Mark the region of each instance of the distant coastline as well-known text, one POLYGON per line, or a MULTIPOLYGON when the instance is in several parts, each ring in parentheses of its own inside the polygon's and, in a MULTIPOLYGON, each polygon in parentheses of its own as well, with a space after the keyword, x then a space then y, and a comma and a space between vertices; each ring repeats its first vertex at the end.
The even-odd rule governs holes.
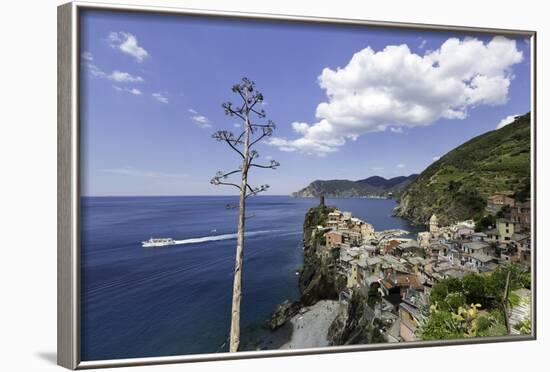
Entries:
POLYGON ((343 179, 315 180, 301 190, 291 193, 295 197, 313 197, 317 198, 323 196, 327 198, 356 197, 385 198, 389 199, 397 196, 419 176, 416 173, 411 175, 394 177, 389 179, 379 176, 371 176, 367 178, 354 181, 343 179))
MULTIPOLYGON (((394 199, 393 197, 381 196, 372 195, 366 196, 346 196, 330 195, 330 194, 325 196, 330 199, 381 199, 383 200, 394 199)), ((292 194, 290 196, 294 198, 315 199, 319 198, 318 197, 314 196, 300 196, 292 194)))

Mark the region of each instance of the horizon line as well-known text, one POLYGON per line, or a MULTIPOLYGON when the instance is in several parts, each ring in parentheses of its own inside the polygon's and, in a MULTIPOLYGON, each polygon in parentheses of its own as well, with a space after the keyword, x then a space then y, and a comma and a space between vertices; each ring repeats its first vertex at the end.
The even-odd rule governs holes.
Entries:
MULTIPOLYGON (((80 195, 79 198, 114 198, 121 197, 119 198, 146 197, 235 197, 239 198, 239 195, 208 195, 190 194, 188 195, 80 195)), ((300 199, 318 199, 321 197, 312 197, 294 196, 290 194, 273 194, 271 195, 256 195, 255 198, 260 197, 290 197, 300 199)), ((359 198, 350 196, 351 197, 324 197, 327 199, 344 199, 359 198)))
MULTIPOLYGON (((225 197, 230 196, 239 196, 239 194, 227 194, 211 195, 205 194, 178 194, 156 195, 141 195, 137 194, 135 195, 79 195, 79 197, 170 197, 193 196, 202 196, 200 197, 209 196, 221 196, 225 197)), ((395 178, 404 177, 408 178, 414 175, 419 176, 421 173, 414 172, 407 175, 396 176, 385 178, 387 177, 377 175, 373 175, 355 180, 345 178, 339 179, 324 179, 322 180, 316 179, 310 182, 307 187, 312 183, 318 181, 349 181, 356 182, 368 179, 374 177, 379 177, 384 179, 388 181, 395 178)), ((258 196, 292 196, 293 191, 289 194, 255 195, 258 196)), ((309 197, 299 197, 302 198, 311 198, 309 197)))

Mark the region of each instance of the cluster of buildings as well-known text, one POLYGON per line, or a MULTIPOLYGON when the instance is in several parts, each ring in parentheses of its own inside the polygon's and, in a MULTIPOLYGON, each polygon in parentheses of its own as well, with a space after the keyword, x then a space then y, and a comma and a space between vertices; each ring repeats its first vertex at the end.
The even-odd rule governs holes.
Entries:
POLYGON ((515 224, 517 230, 529 230, 531 223, 531 202, 529 198, 522 202, 516 200, 512 197, 513 193, 510 191, 505 191, 501 192, 498 192, 487 198, 487 211, 491 213, 497 213, 504 209, 508 210, 510 221, 515 224))
MULTIPOLYGON (((471 220, 463 221, 447 226, 440 226, 436 214, 429 219, 429 231, 419 232, 415 238, 405 237, 408 232, 397 230, 376 232, 371 224, 354 217, 351 213, 336 210, 328 215, 326 226, 317 226, 318 232, 324 236, 319 254, 334 258, 336 263, 333 269, 345 279, 345 284, 340 293, 340 301, 349 301, 354 291, 369 291, 375 286, 381 298, 373 312, 373 318, 381 319, 383 324, 382 333, 388 342, 415 341, 418 336, 417 330, 429 315, 428 302, 429 294, 433 285, 444 278, 462 278, 469 273, 490 273, 502 265, 512 261, 529 267, 531 247, 529 225, 525 219, 523 210, 515 217, 497 219, 496 226, 482 232, 475 232, 475 223, 471 220)), ((516 207, 528 209, 527 203, 516 207)))

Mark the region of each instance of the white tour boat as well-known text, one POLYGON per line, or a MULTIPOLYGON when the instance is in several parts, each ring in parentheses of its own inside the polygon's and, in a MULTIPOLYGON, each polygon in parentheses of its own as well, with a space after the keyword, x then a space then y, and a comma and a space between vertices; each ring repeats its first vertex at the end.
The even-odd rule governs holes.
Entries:
POLYGON ((171 238, 153 238, 151 237, 150 239, 142 242, 142 247, 160 247, 165 246, 174 245, 177 243, 171 238))

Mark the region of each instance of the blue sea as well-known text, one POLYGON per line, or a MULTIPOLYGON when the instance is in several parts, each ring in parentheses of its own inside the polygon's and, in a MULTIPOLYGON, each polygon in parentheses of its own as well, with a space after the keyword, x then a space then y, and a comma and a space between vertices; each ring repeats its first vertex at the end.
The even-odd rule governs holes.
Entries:
MULTIPOLYGON (((84 361, 111 359, 227 352, 238 209, 227 209, 225 205, 238 203, 237 197, 180 196, 176 197, 82 197, 81 203, 81 356, 84 361), (156 248, 142 248, 141 242, 152 237, 167 237, 181 241, 179 245, 156 248)), ((305 212, 319 201, 315 199, 303 199, 284 196, 259 196, 248 199, 243 280, 243 300, 241 309, 242 347, 253 349, 257 338, 269 338, 265 323, 280 302, 299 298, 296 271, 303 263, 302 228, 305 212)), ((376 230, 395 228, 418 231, 405 220, 391 216, 396 201, 379 199, 328 199, 325 204, 337 206, 374 225, 376 230)))

